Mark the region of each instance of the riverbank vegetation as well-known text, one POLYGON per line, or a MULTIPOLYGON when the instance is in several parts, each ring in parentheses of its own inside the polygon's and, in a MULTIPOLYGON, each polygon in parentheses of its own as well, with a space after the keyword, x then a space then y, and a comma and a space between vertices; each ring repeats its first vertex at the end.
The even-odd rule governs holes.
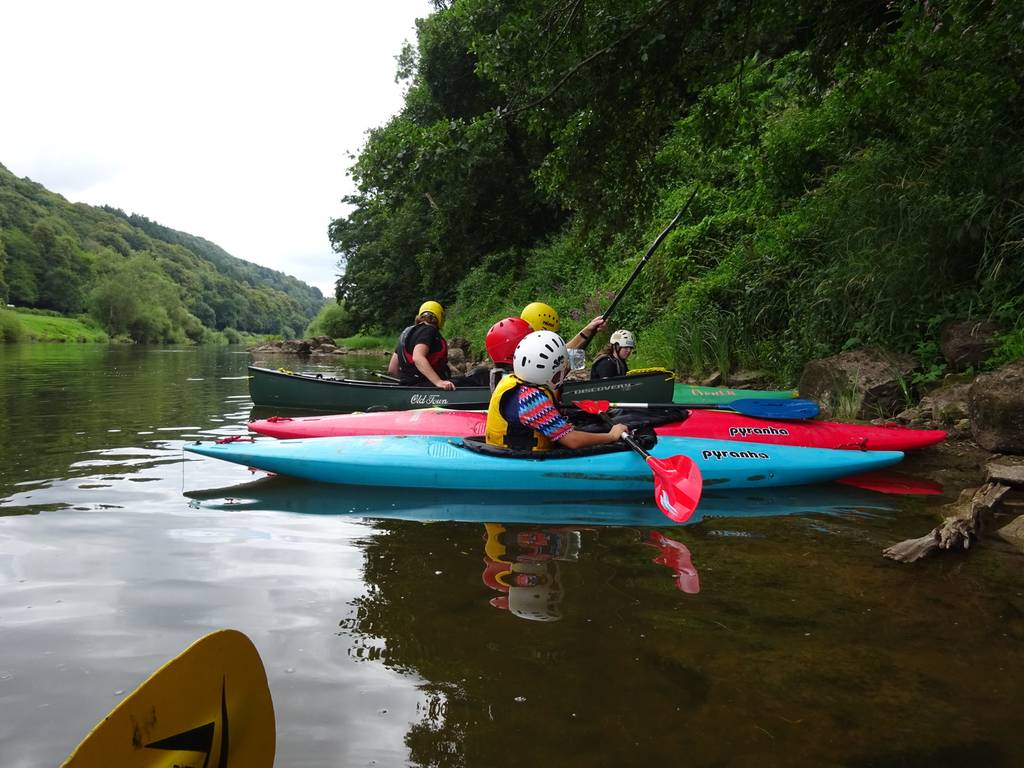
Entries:
POLYGON ((696 187, 698 193, 684 221, 664 242, 617 311, 613 324, 638 330, 640 360, 694 373, 740 366, 766 369, 790 383, 806 360, 868 343, 915 354, 926 370, 938 370, 938 334, 947 319, 993 318, 1005 328, 994 359, 1019 356, 1024 332, 1024 141, 1024 11, 1016 2, 943 0, 932 2, 713 2, 625 0, 496 3, 489 0, 453 0, 419 22, 417 40, 401 54, 399 75, 407 85, 403 110, 371 133, 351 172, 358 186, 349 215, 333 222, 330 235, 344 273, 336 288, 348 320, 358 328, 399 329, 426 297, 449 306, 448 332, 479 342, 492 322, 539 298, 558 307, 570 332, 608 305, 643 251, 696 187))
POLYGON ((110 339, 107 334, 94 319, 86 315, 75 317, 65 317, 51 311, 15 311, 8 309, 0 311, 0 341, 8 342, 31 341, 80 342, 106 342, 110 339))
MULTIPOLYGON (((17 308, 13 309, 0 309, 0 342, 63 342, 96 343, 135 343, 134 339, 128 334, 110 336, 94 317, 87 314, 68 317, 54 311, 17 308)), ((277 335, 242 333, 231 327, 219 332, 205 327, 195 343, 218 345, 242 345, 249 346, 281 337, 277 335)))
MULTIPOLYGON (((319 290, 281 273, 237 259, 205 239, 170 229, 136 214, 128 215, 117 209, 73 204, 28 179, 18 179, 0 165, 0 301, 24 308, 43 310, 70 317, 89 316, 109 337, 143 343, 222 343, 249 334, 293 336, 302 331, 324 301, 319 290)), ((13 335, 13 321, 7 318, 3 337, 13 335)))

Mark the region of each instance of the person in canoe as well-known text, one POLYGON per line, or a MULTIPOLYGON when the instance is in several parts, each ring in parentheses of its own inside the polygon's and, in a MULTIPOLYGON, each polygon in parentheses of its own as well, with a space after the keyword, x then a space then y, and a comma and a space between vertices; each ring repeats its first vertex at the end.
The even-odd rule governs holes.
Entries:
POLYGON ((619 329, 612 334, 609 342, 601 351, 595 360, 591 368, 590 379, 600 379, 621 376, 625 376, 629 370, 627 360, 635 349, 636 344, 634 335, 629 330, 619 329))
POLYGON ((485 429, 485 439, 488 444, 509 449, 551 450, 556 446, 572 449, 617 442, 628 428, 618 423, 608 433, 595 433, 576 430, 559 410, 555 393, 569 371, 566 343, 555 332, 544 330, 531 333, 521 340, 514 351, 513 373, 504 377, 496 386, 490 398, 485 429))
MULTIPOLYGON (((559 313, 552 307, 542 302, 533 302, 525 307, 521 313, 520 318, 526 321, 534 331, 547 330, 559 334, 561 325, 559 313)), ((606 323, 602 315, 594 318, 585 325, 583 329, 564 344, 569 349, 575 349, 582 348, 585 343, 603 328, 606 323)))
POLYGON ((398 378, 401 385, 430 385, 443 390, 454 390, 456 386, 451 379, 448 363, 448 344, 440 332, 444 323, 444 309, 437 301, 426 301, 420 307, 413 324, 402 331, 388 367, 388 374, 398 378))

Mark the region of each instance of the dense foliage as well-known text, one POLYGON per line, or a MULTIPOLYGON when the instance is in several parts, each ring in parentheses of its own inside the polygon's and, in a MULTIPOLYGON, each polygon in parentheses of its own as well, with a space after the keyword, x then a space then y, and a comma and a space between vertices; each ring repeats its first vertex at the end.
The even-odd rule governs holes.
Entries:
POLYGON ((0 298, 19 307, 53 310, 68 315, 89 312, 113 337, 126 337, 139 342, 172 342, 220 340, 219 331, 290 334, 300 333, 324 301, 320 291, 283 274, 236 259, 209 241, 161 226, 139 215, 128 216, 121 210, 73 204, 28 179, 18 179, 0 165, 0 298))
POLYGON ((372 133, 351 171, 358 186, 349 215, 334 222, 330 233, 344 272, 336 291, 356 324, 388 328, 400 327, 424 297, 450 302, 450 331, 478 339, 493 321, 538 298, 579 319, 606 306, 646 246, 697 186, 699 193, 683 224, 668 238, 619 309, 615 322, 638 329, 645 360, 695 370, 756 364, 789 375, 806 359, 868 342, 934 357, 939 326, 948 318, 990 316, 1005 324, 1007 344, 1020 345, 1024 299, 1024 104, 1024 8, 1001 0, 765 2, 673 0, 455 0, 418 23, 418 41, 400 56, 400 74, 408 83, 404 109, 372 133))

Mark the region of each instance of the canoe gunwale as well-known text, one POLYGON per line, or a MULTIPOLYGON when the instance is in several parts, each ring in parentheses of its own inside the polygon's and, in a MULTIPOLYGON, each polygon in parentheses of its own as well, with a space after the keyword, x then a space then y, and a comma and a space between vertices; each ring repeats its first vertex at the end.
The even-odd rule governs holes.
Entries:
MULTIPOLYGON (((332 413, 355 411, 404 410, 434 406, 461 410, 486 408, 490 398, 490 388, 485 386, 467 386, 448 391, 431 387, 413 386, 384 382, 376 382, 281 371, 250 365, 248 369, 250 376, 249 390, 255 406, 311 412, 332 413)), ((643 399, 653 402, 670 395, 673 385, 672 373, 652 372, 609 379, 574 381, 566 382, 564 398, 570 403, 573 397, 605 399, 609 397, 643 399)))

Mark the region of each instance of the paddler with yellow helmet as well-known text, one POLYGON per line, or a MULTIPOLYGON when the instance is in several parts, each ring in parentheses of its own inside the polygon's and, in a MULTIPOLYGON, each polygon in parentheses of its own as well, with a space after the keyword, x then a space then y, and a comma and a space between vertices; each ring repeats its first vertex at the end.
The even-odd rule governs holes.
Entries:
POLYGON ((452 381, 448 365, 448 345, 441 333, 445 315, 443 306, 436 301, 430 300, 423 303, 418 310, 414 324, 406 327, 400 335, 388 368, 389 375, 397 377, 402 385, 420 385, 429 384, 443 390, 453 390, 457 387, 452 381))
MULTIPOLYGON (((559 334, 561 325, 559 313, 551 306, 541 302, 532 302, 525 307, 521 313, 520 317, 531 325, 534 331, 547 330, 559 334)), ((578 333, 564 344, 569 349, 582 348, 585 343, 604 327, 606 322, 602 315, 594 318, 578 333)))

